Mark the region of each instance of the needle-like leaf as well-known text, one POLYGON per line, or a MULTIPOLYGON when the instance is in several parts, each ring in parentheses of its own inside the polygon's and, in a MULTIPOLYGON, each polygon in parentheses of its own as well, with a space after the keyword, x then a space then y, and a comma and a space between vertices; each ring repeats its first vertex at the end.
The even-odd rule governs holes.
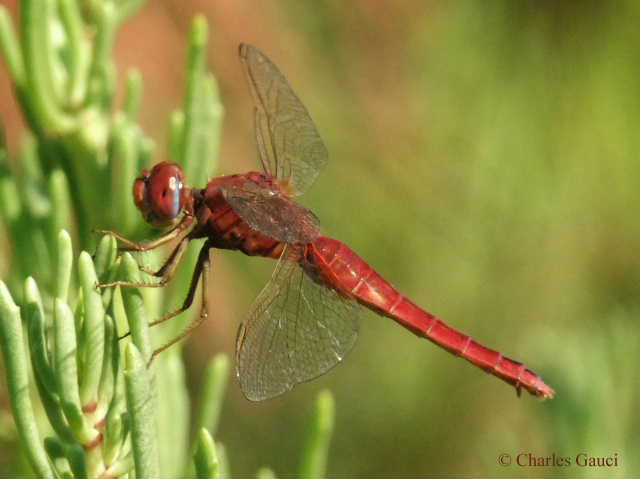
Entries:
POLYGON ((328 390, 324 390, 318 395, 305 447, 302 454, 302 458, 300 470, 300 477, 309 478, 318 478, 325 477, 326 472, 326 464, 334 422, 334 400, 332 395, 328 390))
POLYGON ((207 158, 197 157, 199 151, 202 147, 203 139, 200 135, 201 119, 200 115, 202 104, 202 98, 198 96, 202 89, 206 56, 206 47, 208 35, 208 26, 203 16, 199 15, 193 21, 191 25, 189 47, 187 58, 187 69, 188 75, 184 101, 185 121, 182 144, 182 154, 180 160, 187 178, 197 178, 202 176, 195 176, 199 169, 198 163, 203 160, 206 164, 207 158))
POLYGON ((125 386, 122 376, 118 376, 115 386, 113 398, 110 404, 106 420, 104 432, 103 459, 105 463, 108 467, 115 462, 117 458, 121 455, 123 444, 124 433, 126 429, 125 424, 125 413, 126 409, 125 386))
POLYGON ((124 105, 124 111, 128 120, 132 122, 135 121, 140 105, 142 93, 142 78, 139 71, 136 69, 131 69, 127 72, 126 83, 126 87, 124 105))
POLYGON ((258 470, 256 477, 258 479, 275 479, 276 477, 275 472, 271 469, 267 467, 263 467, 258 470))
POLYGON ((158 433, 161 438, 158 442, 161 469, 166 475, 178 476, 182 473, 187 463, 191 463, 192 454, 189 432, 192 411, 189 393, 184 386, 186 372, 180 349, 175 347, 158 356, 156 368, 162 370, 163 374, 156 377, 158 397, 163 399, 157 405, 158 423, 158 433))
POLYGON ((151 385, 151 378, 148 370, 146 357, 142 355, 133 343, 129 343, 126 348, 125 359, 125 375, 127 404, 131 417, 131 434, 136 476, 140 478, 154 478, 159 477, 155 420, 153 409, 154 400, 151 385))
POLYGON ((77 342, 74 317, 67 304, 56 297, 54 307, 54 315, 55 371, 60 399, 60 403, 71 429, 74 438, 81 444, 90 444, 98 437, 98 432, 88 425, 82 413, 82 408, 78 383, 78 371, 76 357, 77 342))
POLYGON ((67 40, 67 47, 69 51, 68 60, 68 64, 70 84, 67 90, 67 101, 71 107, 78 107, 85 97, 86 93, 89 62, 89 45, 84 36, 84 27, 79 5, 77 0, 58 0, 59 11, 61 20, 64 27, 67 40))
POLYGON ((84 301, 84 321, 82 325, 82 342, 84 346, 82 351, 83 365, 80 394, 82 408, 94 410, 96 406, 98 387, 102 373, 105 338, 105 330, 104 319, 105 313, 101 297, 97 288, 98 281, 93 262, 88 252, 81 252, 78 262, 79 277, 84 301))
POLYGON ((65 456, 73 473, 73 478, 88 478, 89 476, 85 459, 85 452, 82 446, 76 443, 65 444, 65 456))
MULTIPOLYGON (((49 195, 51 200, 50 217, 48 228, 49 243, 53 245, 58 241, 58 235, 61 230, 67 231, 72 229, 73 225, 72 216, 73 207, 71 198, 69 192, 69 187, 66 176, 61 169, 57 168, 49 174, 48 185, 49 195)), ((71 252, 69 248, 68 252, 71 252)))
POLYGON ((206 428, 213 436, 216 432, 228 379, 229 365, 229 360, 227 356, 223 354, 218 354, 210 360, 205 371, 199 411, 197 417, 197 429, 206 428))
POLYGON ((11 177, 7 161, 5 150, 0 150, 0 214, 7 227, 12 227, 21 215, 22 209, 20 201, 20 195, 15 180, 11 177))
POLYGON ((20 310, 15 304, 4 283, 0 280, 0 344, 3 356, 7 379, 7 388, 15 422, 20 435, 25 452, 33 468, 40 477, 54 477, 54 473, 50 465, 39 434, 30 397, 27 367, 28 363, 24 348, 20 310))
POLYGON ((184 135, 185 118, 182 110, 176 110, 172 112, 170 118, 169 131, 167 149, 168 160, 176 163, 181 161, 183 149, 182 146, 184 135))
POLYGON ((73 478, 74 476, 66 456, 67 451, 66 450, 65 443, 56 437, 48 437, 44 439, 44 448, 54 466, 57 477, 64 478, 73 478))
POLYGON ((50 423, 56 433, 68 443, 74 440, 60 406, 60 401, 57 391, 57 382, 52 366, 47 343, 45 318, 40 294, 35 281, 30 276, 25 283, 25 301, 24 316, 27 327, 29 342, 29 348, 36 386, 50 423))
POLYGON ((88 96, 90 103, 103 107, 111 103, 114 85, 113 70, 113 64, 110 55, 117 27, 117 14, 114 4, 110 2, 101 2, 96 4, 94 12, 96 19, 96 34, 93 49, 92 61, 90 67, 89 89, 88 96))
POLYGON ((112 266, 116 259, 117 251, 115 239, 109 235, 104 235, 100 240, 94 256, 94 262, 96 274, 101 282, 104 282, 107 273, 112 266))
POLYGON ((206 74, 205 70, 208 29, 204 16, 197 15, 194 20, 191 27, 187 66, 188 75, 184 106, 185 118, 180 163, 183 165, 186 177, 194 179, 209 177, 219 148, 219 132, 224 111, 219 99, 217 85, 213 76, 206 74))
POLYGON ((215 445, 213 440, 207 429, 201 428, 198 433, 194 456, 194 460, 196 472, 196 477, 204 479, 206 478, 211 479, 219 477, 219 465, 216 453, 215 445))
POLYGON ((57 243, 56 254, 57 258, 56 277, 56 297, 64 301, 68 299, 69 286, 71 278, 72 268, 72 249, 71 238, 65 230, 60 230, 57 239, 57 243))
POLYGON ((21 49, 8 11, 5 6, 0 6, 0 52, 3 56, 10 74, 16 87, 22 89, 25 83, 25 71, 21 49))
MULTIPOLYGON (((145 312, 143 299, 141 294, 137 288, 125 287, 121 287, 121 293, 123 300, 124 307, 126 311, 132 339, 143 358, 147 361, 151 358, 152 350, 149 334, 148 320, 145 312)), ((121 271, 121 276, 125 281, 132 282, 140 282, 138 265, 130 254, 126 253, 122 256, 121 271)))
POLYGON ((75 120, 63 111, 52 92, 55 91, 50 41, 51 19, 53 15, 53 0, 24 0, 21 4, 21 32, 24 51, 26 78, 30 88, 30 103, 33 107, 35 116, 43 123, 35 126, 47 132, 61 134, 68 133, 78 125, 75 120))
POLYGON ((96 417, 103 418, 111 404, 114 395, 119 367, 120 350, 119 348, 116 327, 113 318, 106 314, 104 323, 105 331, 105 348, 103 358, 102 372, 98 389, 98 403, 96 417))
POLYGON ((113 124, 113 151, 111 167, 112 171, 111 180, 111 187, 114 192, 112 206, 113 216, 118 222, 123 231, 131 231, 139 216, 130 197, 131 184, 138 173, 141 134, 137 125, 131 122, 125 113, 119 111, 115 116, 113 124))

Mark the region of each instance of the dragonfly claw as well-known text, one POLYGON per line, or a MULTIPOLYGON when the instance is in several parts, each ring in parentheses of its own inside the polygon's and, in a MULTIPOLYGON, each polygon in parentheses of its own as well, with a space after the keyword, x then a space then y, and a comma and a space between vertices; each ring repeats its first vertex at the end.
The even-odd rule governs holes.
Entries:
POLYGON ((146 266, 139 265, 139 270, 149 275, 154 276, 158 276, 157 272, 151 269, 144 267, 146 266))
POLYGON ((129 331, 123 335, 118 337, 118 340, 121 340, 126 338, 131 335, 131 331, 129 331))

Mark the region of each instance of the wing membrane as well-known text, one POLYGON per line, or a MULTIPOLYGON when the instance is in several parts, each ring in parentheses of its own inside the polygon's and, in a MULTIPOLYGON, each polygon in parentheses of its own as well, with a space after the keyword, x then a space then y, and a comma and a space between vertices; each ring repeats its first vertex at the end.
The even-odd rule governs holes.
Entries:
POLYGON ((242 44, 239 51, 241 61, 244 67, 255 108, 254 112, 255 132, 259 158, 265 172, 291 185, 294 195, 302 194, 314 183, 320 171, 325 167, 328 160, 328 152, 306 108, 293 91, 280 71, 266 56, 253 46, 242 44))
POLYGON ((331 289, 314 281, 285 251, 277 266, 272 279, 259 296, 247 320, 240 328, 236 348, 236 368, 243 393, 250 400, 257 401, 275 397, 293 388, 296 384, 310 380, 325 373, 343 359, 355 342, 358 330, 358 304, 344 298, 331 289))
POLYGON ((224 197, 236 214, 249 224, 254 229, 272 238, 282 242, 307 244, 311 242, 320 235, 320 229, 317 217, 310 211, 278 192, 260 187, 254 183, 248 182, 242 185, 235 185, 225 186, 221 188, 224 197))

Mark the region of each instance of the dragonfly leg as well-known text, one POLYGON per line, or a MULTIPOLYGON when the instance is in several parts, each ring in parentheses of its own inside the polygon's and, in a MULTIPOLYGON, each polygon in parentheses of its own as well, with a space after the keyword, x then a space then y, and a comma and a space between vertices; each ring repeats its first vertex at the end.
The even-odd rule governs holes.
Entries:
POLYGON ((187 336, 203 322, 208 316, 208 303, 206 298, 207 290, 208 278, 210 271, 210 261, 209 252, 212 246, 207 240, 200 251, 196 265, 187 296, 179 309, 169 314, 158 320, 151 322, 148 326, 153 326, 161 323, 173 318, 186 310, 192 305, 196 290, 199 278, 202 277, 202 306, 198 318, 194 320, 177 336, 170 341, 154 351, 151 356, 148 365, 150 365, 155 357, 160 353, 183 339, 187 336))
POLYGON ((154 283, 137 282, 123 281, 116 281, 108 283, 101 283, 96 286, 99 288, 105 288, 118 286, 125 287, 152 287, 150 288, 159 287, 164 287, 168 281, 161 281, 154 283))
POLYGON ((171 280, 180 261, 188 245, 190 239, 189 236, 185 236, 180 241, 176 247, 173 250, 160 269, 155 271, 145 268, 140 269, 151 276, 163 278, 165 284, 171 280))
POLYGON ((116 232, 108 230, 94 230, 98 233, 109 235, 115 238, 127 246, 123 248, 119 248, 120 251, 147 251, 158 247, 169 242, 177 237, 194 223, 195 219, 193 215, 185 215, 184 217, 175 227, 165 234, 154 240, 142 243, 138 243, 128 239, 116 232))
POLYGON ((157 272, 143 267, 139 267, 142 271, 150 275, 161 278, 161 280, 155 283, 134 282, 124 281, 114 281, 114 282, 98 284, 98 287, 102 288, 118 286, 131 287, 162 287, 169 283, 173 278, 177 267, 182 257, 190 239, 188 235, 181 239, 177 246, 173 250, 163 265, 157 272))
MULTIPOLYGON (((112 282, 112 283, 99 284, 98 287, 111 287, 115 286, 134 287, 162 287, 169 283, 173 278, 175 274, 176 268, 189 242, 189 237, 184 237, 170 255, 163 266, 156 272, 142 270, 151 275, 161 277, 160 281, 156 283, 145 283, 121 281, 112 282)), ((131 332, 128 332, 123 335, 118 337, 119 340, 123 339, 129 336, 131 332)), ((163 320, 150 323, 150 327, 163 321, 163 320)))

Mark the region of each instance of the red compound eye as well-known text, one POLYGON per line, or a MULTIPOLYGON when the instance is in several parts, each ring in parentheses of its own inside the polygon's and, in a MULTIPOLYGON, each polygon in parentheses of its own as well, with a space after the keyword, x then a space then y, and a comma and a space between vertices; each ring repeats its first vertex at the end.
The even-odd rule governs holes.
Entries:
POLYGON ((182 190, 184 186, 184 176, 179 165, 171 162, 161 162, 153 167, 150 172, 144 170, 134 182, 133 188, 134 202, 149 223, 156 226, 167 226, 173 224, 184 208, 182 190))

